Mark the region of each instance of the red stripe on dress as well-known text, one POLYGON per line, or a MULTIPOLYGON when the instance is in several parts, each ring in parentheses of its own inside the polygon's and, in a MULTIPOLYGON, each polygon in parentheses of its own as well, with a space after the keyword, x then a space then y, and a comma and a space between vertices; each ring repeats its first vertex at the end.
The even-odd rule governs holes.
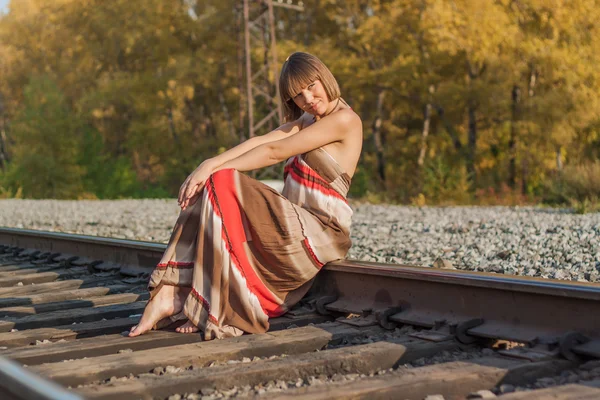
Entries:
POLYGON ((306 178, 296 172, 296 171, 292 170, 288 173, 288 176, 301 185, 307 188, 316 190, 324 194, 324 195, 333 197, 342 201, 347 204, 347 200, 336 191, 327 187, 325 187, 314 181, 306 178))
POLYGON ((206 299, 198 292, 193 288, 192 288, 191 292, 194 297, 200 302, 203 308, 207 311, 208 315, 208 319, 216 325, 218 326, 218 322, 217 318, 210 314, 210 305, 206 299))
POLYGON ((301 161, 299 157, 294 160, 291 166, 292 170, 297 169, 301 173, 306 175, 320 184, 325 187, 330 187, 326 180, 321 177, 318 173, 309 166, 301 161))
POLYGON ((246 284, 251 293, 257 296, 262 309, 268 317, 279 315, 281 308, 273 294, 264 284, 251 266, 244 249, 243 244, 247 240, 244 229, 240 209, 234 176, 235 169, 226 169, 213 174, 209 179, 211 190, 209 196, 213 209, 221 218, 223 227, 222 231, 223 239, 230 254, 236 261, 235 263, 246 280, 246 284), (215 185, 215 175, 218 181, 215 185))
POLYGON ((300 184, 309 188, 318 190, 325 194, 339 199, 343 201, 347 204, 347 199, 333 189, 332 189, 330 185, 313 170, 303 165, 296 159, 288 171, 288 175, 290 175, 300 184), (303 176, 302 175, 308 176, 308 178, 303 176))
POLYGON ((194 266, 194 262, 183 262, 169 261, 165 263, 159 263, 156 268, 165 268, 170 267, 179 268, 192 267, 194 266))
POLYGON ((309 243, 308 238, 304 238, 303 242, 308 252, 313 260, 318 266, 320 268, 324 265, 317 257, 309 243))

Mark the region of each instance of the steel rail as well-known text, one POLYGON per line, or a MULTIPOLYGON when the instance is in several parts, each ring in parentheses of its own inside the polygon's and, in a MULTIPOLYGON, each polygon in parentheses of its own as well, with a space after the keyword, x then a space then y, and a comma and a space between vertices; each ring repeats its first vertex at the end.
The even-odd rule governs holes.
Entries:
POLYGON ((82 397, 74 393, 63 388, 59 385, 26 370, 16 363, 3 357, 0 357, 0 380, 1 384, 0 391, 0 398, 8 400, 83 400, 82 397))
MULTIPOLYGON (((408 324, 432 328, 441 336, 452 335, 466 342, 476 338, 490 338, 511 340, 533 344, 540 342, 562 345, 567 342, 566 353, 571 351, 600 358, 600 319, 596 317, 600 308, 600 284, 474 272, 429 268, 414 266, 345 260, 326 265, 318 275, 311 293, 317 302, 317 309, 324 313, 357 313, 382 325, 408 324), (570 331, 578 332, 579 336, 567 335, 570 331)), ((122 273, 138 274, 150 272, 163 255, 166 245, 157 243, 11 228, 0 228, 0 243, 26 248, 35 248, 44 251, 80 254, 121 265, 122 273)))
MULTIPOLYGON (((425 281, 502 290, 517 291, 563 297, 600 301, 600 285, 595 283, 566 281, 552 279, 469 271, 441 269, 399 264, 390 264, 350 260, 344 260, 328 264, 322 269, 331 272, 348 273, 402 279, 425 281)), ((116 263, 146 271, 153 268, 157 264, 166 248, 166 244, 142 241, 47 231, 0 227, 0 243, 27 248, 34 248, 45 251, 84 254, 88 257, 116 263)))

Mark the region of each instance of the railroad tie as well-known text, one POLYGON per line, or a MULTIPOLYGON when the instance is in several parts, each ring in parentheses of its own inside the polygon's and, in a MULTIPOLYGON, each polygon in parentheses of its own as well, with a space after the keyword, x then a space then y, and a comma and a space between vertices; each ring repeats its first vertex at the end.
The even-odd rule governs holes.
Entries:
POLYGON ((392 399, 399 398, 409 400, 421 400, 429 395, 438 394, 446 398, 454 398, 466 396, 470 393, 482 389, 490 389, 501 384, 525 384, 549 373, 549 367, 556 372, 574 366, 570 362, 563 360, 532 363, 512 359, 496 357, 487 357, 466 361, 450 362, 396 371, 387 375, 369 377, 353 381, 335 382, 325 385, 312 386, 295 388, 282 393, 265 396, 265 399, 274 400, 295 399, 304 400, 371 399, 392 399))
MULTIPOLYGON (((69 330, 70 336, 66 336, 65 332, 40 329, 13 333, 7 336, 30 333, 22 340, 31 342, 63 339, 58 342, 47 343, 39 346, 28 346, 14 347, 0 352, 0 356, 4 356, 31 366, 44 363, 58 362, 67 359, 74 359, 114 354, 124 351, 136 351, 192 343, 203 342, 201 334, 184 335, 171 331, 151 331, 146 334, 132 338, 127 337, 122 334, 107 334, 100 329, 96 329, 96 333, 103 335, 100 339, 95 336, 76 340, 72 340, 78 333, 81 337, 82 331, 72 332, 67 325, 65 329, 69 330)), ((270 321, 271 331, 285 329, 290 326, 300 326, 324 321, 325 317, 312 314, 308 314, 297 318, 290 319, 285 317, 275 318, 270 321)), ((125 333, 134 324, 133 320, 137 321, 137 316, 130 319, 117 319, 110 321, 100 321, 92 324, 113 324, 106 327, 113 331, 112 325, 116 324, 125 333), (124 325, 118 322, 125 321, 124 325)), ((79 328, 87 324, 78 324, 75 328, 79 328)), ((0 344, 3 339, 0 333, 0 344)))
MULTIPOLYGON (((170 330, 152 331, 132 339, 125 334, 138 322, 149 295, 145 289, 148 274, 161 257, 165 245, 0 228, 0 252, 0 355, 13 360, 13 367, 69 387, 72 395, 95 399, 168 398, 172 396, 196 399, 209 394, 229 396, 246 395, 268 399, 385 399, 464 398, 475 392, 491 394, 536 387, 498 397, 504 400, 534 399, 600 399, 600 379, 600 340, 598 319, 590 318, 600 301, 600 285, 413 267, 342 261, 325 266, 310 291, 297 307, 280 317, 271 319, 268 333, 204 342, 201 334, 180 334, 170 330), (580 366, 581 359, 592 360, 580 366), (557 386, 537 389, 548 384, 557 386)), ((0 384, 0 399, 6 389, 20 384, 24 390, 10 391, 20 400, 26 399, 27 380, 8 378, 0 384)))

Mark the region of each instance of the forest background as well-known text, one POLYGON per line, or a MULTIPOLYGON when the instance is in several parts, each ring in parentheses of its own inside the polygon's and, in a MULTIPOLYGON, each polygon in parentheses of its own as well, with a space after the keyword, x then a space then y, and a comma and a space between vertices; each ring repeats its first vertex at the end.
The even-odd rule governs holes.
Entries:
MULTIPOLYGON (((378 201, 424 204, 517 204, 541 202, 573 206, 583 212, 598 206, 600 187, 600 0, 304 0, 304 12, 275 8, 279 63, 294 51, 308 51, 323 59, 339 80, 344 97, 364 121, 364 152, 351 188, 352 197, 378 201)), ((240 77, 240 0, 11 0, 8 11, 0 16, 0 197, 45 198, 73 198, 174 197, 186 176, 203 160, 240 142, 247 134, 247 118, 240 77)))

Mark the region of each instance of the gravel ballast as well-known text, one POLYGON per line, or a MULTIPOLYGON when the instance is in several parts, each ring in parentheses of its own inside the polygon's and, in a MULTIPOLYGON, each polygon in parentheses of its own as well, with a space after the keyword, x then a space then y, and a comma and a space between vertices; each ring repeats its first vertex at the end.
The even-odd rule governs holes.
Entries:
MULTIPOLYGON (((358 260, 440 267, 571 280, 596 282, 600 280, 600 213, 577 215, 565 210, 531 207, 412 207, 353 203, 352 247, 347 258, 358 260)), ((19 200, 0 200, 0 226, 85 234, 166 243, 180 210, 175 199, 156 200, 152 199, 99 201, 19 200)))

